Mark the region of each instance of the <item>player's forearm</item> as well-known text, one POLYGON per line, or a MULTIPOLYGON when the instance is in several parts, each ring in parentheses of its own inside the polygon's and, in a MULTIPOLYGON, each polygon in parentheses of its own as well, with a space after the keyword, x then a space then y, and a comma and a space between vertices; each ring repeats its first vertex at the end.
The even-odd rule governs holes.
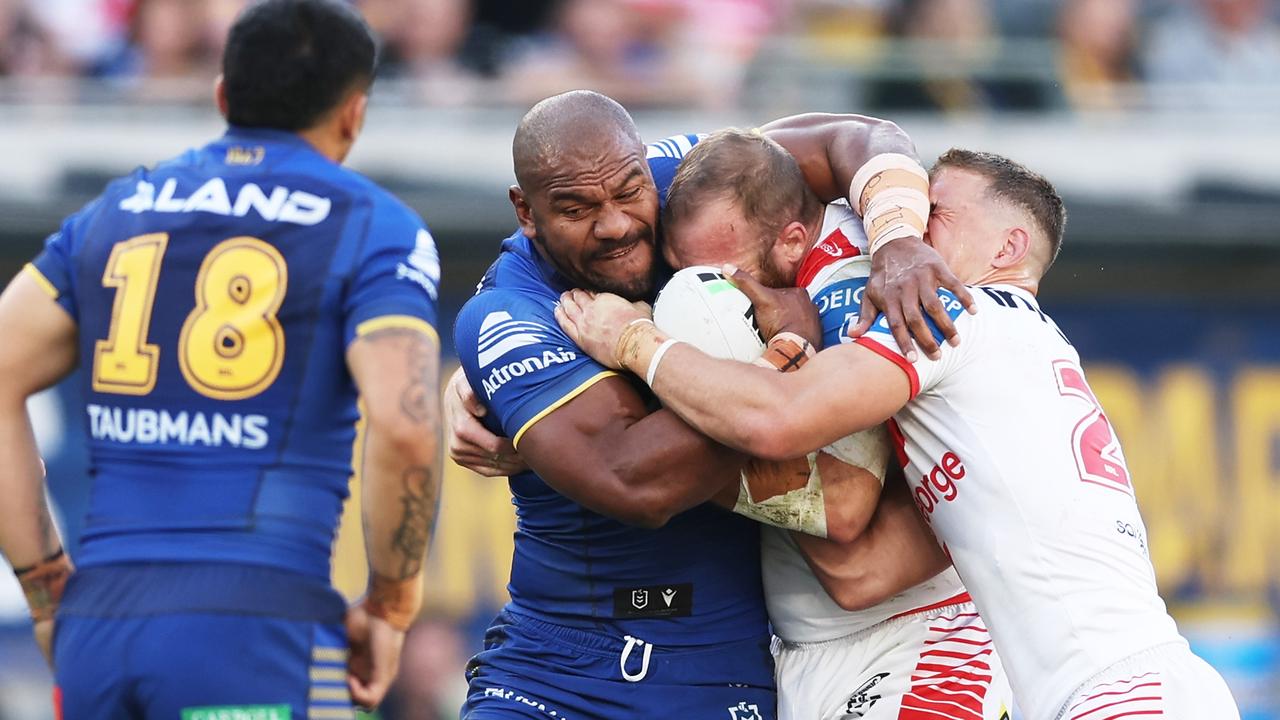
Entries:
MULTIPOLYGON (((888 120, 853 114, 808 113, 779 119, 762 127, 762 131, 789 151, 797 160, 811 189, 826 203, 847 197, 856 173, 870 159, 881 154, 901 154, 918 160, 914 146, 908 135, 896 124, 888 120)), ((858 198, 850 198, 856 210, 858 198)))
POLYGON ((438 348, 434 339, 417 330, 389 329, 356 341, 348 353, 348 360, 361 391, 366 423, 365 440, 361 462, 363 521, 370 572, 370 586, 366 604, 371 612, 403 629, 411 623, 421 603, 423 567, 436 516, 441 479, 440 464, 441 431, 438 383, 438 348))
POLYGON ((437 423, 414 423, 414 431, 389 430, 371 421, 366 431, 362 475, 363 505, 370 569, 385 577, 401 580, 420 573, 435 520, 440 483, 439 428, 437 423))
POLYGON ((605 483, 614 483, 616 487, 598 486, 597 500, 613 509, 605 514, 617 513, 632 523, 650 527, 660 527, 675 515, 712 499, 729 486, 735 486, 746 457, 694 430, 669 410, 660 410, 643 418, 627 429, 611 456, 605 483))
POLYGON ((42 467, 25 404, 25 399, 12 396, 0 400, 0 464, 5 470, 0 477, 0 549, 13 568, 32 567, 57 552, 62 545, 46 498, 42 467))
POLYGON ((838 543, 799 534, 793 536, 813 571, 834 601, 845 610, 856 611, 874 606, 938 574, 949 566, 950 562, 912 502, 904 484, 900 480, 887 487, 867 529, 851 543, 838 543))
MULTIPOLYGON (((785 374, 751 364, 713 358, 684 343, 678 343, 667 349, 654 373, 652 388, 665 405, 696 429, 721 443, 750 455, 768 460, 785 460, 803 455, 841 437, 838 429, 821 424, 822 405, 806 404, 808 378, 797 381, 799 373, 785 374)), ((656 329, 645 329, 648 339, 638 337, 639 349, 624 361, 628 369, 644 377, 658 348, 667 338, 656 329)))

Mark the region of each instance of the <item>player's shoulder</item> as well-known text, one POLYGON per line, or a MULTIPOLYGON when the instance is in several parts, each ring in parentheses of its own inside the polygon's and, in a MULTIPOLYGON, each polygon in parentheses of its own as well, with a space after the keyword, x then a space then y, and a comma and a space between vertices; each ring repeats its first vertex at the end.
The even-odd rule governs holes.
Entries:
POLYGON ((455 337, 460 350, 470 344, 462 341, 498 333, 506 328, 525 327, 544 335, 554 331, 557 335, 561 332, 554 316, 555 301, 550 299, 535 297, 516 288, 492 287, 479 292, 467 301, 460 310, 455 320, 455 337))
POLYGON ((660 196, 660 202, 665 204, 665 197, 680 164, 685 156, 705 135, 689 133, 671 136, 646 145, 646 160, 660 196))
POLYGON ((706 134, 696 133, 686 133, 671 136, 646 144, 646 158, 650 160, 662 158, 676 160, 682 159, 706 134))

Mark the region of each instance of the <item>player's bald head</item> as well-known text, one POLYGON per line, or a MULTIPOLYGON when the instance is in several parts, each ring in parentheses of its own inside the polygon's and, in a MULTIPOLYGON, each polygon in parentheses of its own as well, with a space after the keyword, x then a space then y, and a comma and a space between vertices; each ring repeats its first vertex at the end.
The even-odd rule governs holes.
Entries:
POLYGON ((593 91, 579 90, 552 96, 537 103, 521 120, 513 141, 513 163, 518 184, 527 192, 535 190, 559 161, 578 154, 597 154, 599 148, 617 146, 642 149, 643 144, 633 119, 621 105, 605 95, 593 91))

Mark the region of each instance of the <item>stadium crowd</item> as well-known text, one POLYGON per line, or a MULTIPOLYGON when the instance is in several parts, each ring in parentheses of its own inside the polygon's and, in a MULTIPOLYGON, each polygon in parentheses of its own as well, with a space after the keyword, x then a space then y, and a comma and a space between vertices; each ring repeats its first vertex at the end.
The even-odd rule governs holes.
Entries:
MULTIPOLYGON (((1070 108, 1104 110, 1139 105, 1239 109, 1276 95, 1280 86, 1280 4, 1270 0, 533 0, 354 0, 384 42, 383 77, 401 80, 387 85, 407 102, 431 105, 524 104, 571 87, 594 86, 632 107, 669 106, 721 109, 737 105, 755 73, 788 53, 848 76, 849 94, 870 111, 1007 111, 1070 108)), ((0 0, 0 74, 11 88, 39 85, 75 99, 81 85, 47 79, 100 78, 112 90, 151 100, 204 102, 226 31, 245 0, 0 0)))

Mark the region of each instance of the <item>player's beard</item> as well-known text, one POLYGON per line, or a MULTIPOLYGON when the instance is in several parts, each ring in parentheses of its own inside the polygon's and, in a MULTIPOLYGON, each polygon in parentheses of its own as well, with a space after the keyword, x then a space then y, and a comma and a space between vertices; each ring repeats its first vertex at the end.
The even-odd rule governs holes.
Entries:
MULTIPOLYGON (((586 289, 613 293, 631 301, 652 300, 662 269, 652 231, 647 227, 618 245, 623 246, 633 246, 629 254, 640 253, 647 254, 649 261, 645 266, 632 273, 624 274, 612 274, 598 270, 595 263, 588 264, 584 269, 586 285, 586 289)), ((605 256, 616 248, 610 248, 600 251, 597 256, 605 256)))
POLYGON ((770 288, 783 288, 793 286, 795 279, 794 274, 788 274, 774 262, 772 255, 772 246, 762 250, 757 264, 759 269, 756 280, 770 288))

